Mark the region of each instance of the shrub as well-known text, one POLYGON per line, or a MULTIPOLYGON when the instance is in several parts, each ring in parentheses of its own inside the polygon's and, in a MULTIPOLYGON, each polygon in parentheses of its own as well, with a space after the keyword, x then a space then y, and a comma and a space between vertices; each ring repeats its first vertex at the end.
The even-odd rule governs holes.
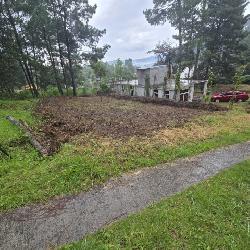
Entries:
POLYGON ((96 95, 98 91, 98 89, 96 88, 92 88, 91 90, 91 94, 94 95, 96 95))
POLYGON ((60 95, 58 90, 57 87, 51 85, 47 87, 46 91, 42 91, 41 94, 42 97, 47 97, 58 96, 60 95))
POLYGON ((83 96, 87 95, 88 93, 88 89, 86 87, 82 87, 77 90, 78 94, 78 95, 83 96))
POLYGON ((24 100, 32 98, 32 94, 31 94, 30 90, 20 90, 22 91, 17 91, 13 93, 9 94, 10 93, 0 93, 0 98, 3 99, 11 99, 20 100, 24 100))
POLYGON ((246 75, 250 75, 250 63, 248 63, 245 67, 244 74, 246 75))
POLYGON ((23 90, 15 94, 14 98, 16 99, 23 100, 32 98, 32 95, 30 90, 23 90))
POLYGON ((109 86, 105 83, 103 83, 100 85, 100 89, 101 93, 104 93, 105 94, 109 92, 110 90, 109 86))
POLYGON ((242 76, 241 79, 242 83, 245 84, 250 84, 250 75, 244 75, 246 76, 242 76))
POLYGON ((216 84, 231 84, 234 82, 232 80, 225 77, 217 77, 216 81, 215 79, 216 84))

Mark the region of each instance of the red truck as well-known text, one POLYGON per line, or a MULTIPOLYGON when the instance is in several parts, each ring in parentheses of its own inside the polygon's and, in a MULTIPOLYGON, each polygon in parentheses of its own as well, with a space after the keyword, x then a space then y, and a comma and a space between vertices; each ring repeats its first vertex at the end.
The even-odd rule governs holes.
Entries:
POLYGON ((228 91, 230 92, 217 93, 213 94, 212 98, 211 99, 212 102, 231 102, 229 101, 242 102, 247 101, 249 98, 248 94, 246 92, 236 91, 228 91))

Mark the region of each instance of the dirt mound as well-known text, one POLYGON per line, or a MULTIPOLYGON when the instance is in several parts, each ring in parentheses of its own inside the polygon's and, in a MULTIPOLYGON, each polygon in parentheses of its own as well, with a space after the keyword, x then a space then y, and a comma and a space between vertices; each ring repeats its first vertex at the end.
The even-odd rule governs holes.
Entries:
POLYGON ((213 103, 205 104, 207 103, 197 102, 177 102, 170 100, 158 98, 140 97, 122 96, 118 95, 114 95, 113 97, 119 100, 128 100, 135 101, 143 103, 150 103, 155 104, 168 106, 172 107, 183 108, 196 109, 208 111, 228 111, 228 108, 219 106, 213 103))
POLYGON ((43 122, 41 130, 45 136, 45 144, 51 146, 55 149, 62 143, 68 142, 74 136, 84 133, 91 133, 96 136, 109 137, 117 139, 122 139, 134 136, 150 136, 155 131, 165 128, 171 128, 181 126, 196 116, 206 113, 205 111, 181 107, 180 108, 163 105, 155 105, 151 103, 143 103, 124 100, 120 100, 110 97, 80 97, 76 98, 58 97, 54 97, 45 99, 39 103, 36 109, 37 113, 42 116, 43 122))

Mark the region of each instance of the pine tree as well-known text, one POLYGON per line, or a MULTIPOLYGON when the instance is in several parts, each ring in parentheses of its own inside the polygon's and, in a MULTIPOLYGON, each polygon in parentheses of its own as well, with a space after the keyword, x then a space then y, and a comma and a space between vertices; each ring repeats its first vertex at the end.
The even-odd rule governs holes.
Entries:
POLYGON ((155 0, 153 1, 154 5, 153 9, 148 9, 144 11, 145 16, 148 22, 152 25, 162 25, 168 20, 174 28, 175 27, 178 31, 178 35, 174 36, 174 38, 178 40, 179 44, 178 57, 178 62, 180 66, 182 59, 183 34, 185 18, 184 20, 184 0, 155 0))
POLYGON ((204 28, 205 32, 205 39, 206 55, 205 59, 207 68, 211 67, 216 75, 220 77, 225 77, 228 79, 232 79, 238 63, 239 65, 241 51, 245 48, 241 44, 241 42, 245 36, 244 26, 248 18, 244 16, 244 12, 247 4, 247 0, 207 0, 206 20, 206 24, 204 28))

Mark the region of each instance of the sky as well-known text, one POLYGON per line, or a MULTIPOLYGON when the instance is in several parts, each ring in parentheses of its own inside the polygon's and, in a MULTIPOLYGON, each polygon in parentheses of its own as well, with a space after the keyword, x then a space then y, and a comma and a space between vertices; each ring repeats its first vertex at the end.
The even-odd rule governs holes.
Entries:
MULTIPOLYGON (((90 23, 100 29, 106 29, 106 34, 101 40, 100 45, 107 44, 111 45, 111 47, 106 55, 105 60, 110 61, 118 59, 118 58, 125 59, 131 58, 136 59, 144 58, 148 56, 147 52, 155 47, 156 44, 160 41, 166 40, 173 41, 172 37, 175 31, 168 22, 162 26, 151 26, 146 20, 142 10, 153 7, 153 0, 88 0, 92 4, 97 4, 97 11, 90 23)), ((250 4, 247 8, 247 13, 250 14, 250 4)))

